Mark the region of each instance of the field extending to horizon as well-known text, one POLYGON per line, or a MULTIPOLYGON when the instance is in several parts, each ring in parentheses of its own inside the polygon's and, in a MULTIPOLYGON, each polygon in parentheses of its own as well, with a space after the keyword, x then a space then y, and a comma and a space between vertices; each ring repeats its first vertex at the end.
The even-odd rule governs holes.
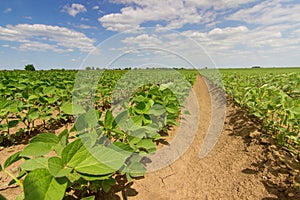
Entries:
MULTIPOLYGON (((219 140, 222 144, 222 134, 233 134, 252 140, 247 146, 258 145, 260 149, 273 149, 275 153, 286 156, 286 160, 278 158, 282 164, 278 167, 283 170, 287 168, 291 171, 275 182, 282 187, 271 190, 269 186, 265 186, 264 192, 256 191, 257 195, 271 195, 282 199, 297 198, 300 194, 300 164, 300 68, 253 68, 251 69, 215 69, 175 69, 105 70, 90 70, 0 71, 0 151, 1 155, 0 170, 1 174, 0 183, 0 199, 38 199, 116 199, 119 194, 119 199, 134 196, 142 199, 147 197, 138 194, 132 195, 123 192, 143 177, 147 178, 147 166, 151 161, 148 157, 155 154, 170 142, 170 132, 182 126, 184 115, 191 115, 191 110, 185 109, 191 95, 202 80, 203 94, 207 90, 208 96, 202 101, 209 101, 209 108, 214 109, 213 99, 226 92, 227 104, 227 113, 222 133, 219 140), (242 127, 228 129, 228 117, 234 107, 235 114, 243 113, 242 120, 248 120, 249 132, 236 132, 242 127), (123 189, 117 189, 123 182, 123 189)), ((271 172, 261 170, 269 168, 268 164, 262 164, 255 177, 258 182, 263 181, 264 177, 259 177, 260 172, 269 177, 271 172)), ((227 138, 229 147, 237 141, 233 138, 227 138)), ((246 198, 241 193, 234 197, 246 198)), ((191 128, 198 129, 197 125, 190 124, 191 128)), ((200 111, 199 115, 212 115, 200 111)), ((233 127, 239 122, 231 122, 233 127)), ((187 198, 186 195, 174 199, 187 198)), ((253 188, 244 188, 245 192, 253 188)), ((239 154, 247 154, 240 150, 239 154)), ((254 150, 256 159, 258 153, 254 150)))

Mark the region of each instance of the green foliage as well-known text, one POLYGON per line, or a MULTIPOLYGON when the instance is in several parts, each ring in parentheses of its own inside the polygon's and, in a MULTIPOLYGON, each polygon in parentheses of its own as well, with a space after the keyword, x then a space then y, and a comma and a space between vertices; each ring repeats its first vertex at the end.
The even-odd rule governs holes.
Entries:
POLYGON ((15 131, 21 123, 25 128, 24 134, 29 133, 37 126, 35 122, 42 120, 44 126, 55 122, 75 124, 69 132, 66 128, 58 135, 51 133, 41 133, 32 138, 27 146, 21 151, 10 156, 0 168, 4 173, 9 173, 6 169, 15 162, 21 160, 20 171, 17 177, 9 174, 13 179, 10 184, 18 183, 24 192, 20 197, 24 196, 25 199, 59 199, 76 194, 78 199, 93 199, 102 192, 108 192, 116 184, 115 177, 119 175, 125 176, 129 182, 135 177, 142 176, 146 173, 146 167, 142 162, 143 157, 156 152, 155 142, 161 138, 159 131, 166 130, 168 126, 176 125, 185 99, 189 92, 191 84, 195 81, 196 73, 192 71, 180 71, 175 75, 166 70, 159 71, 153 70, 137 70, 139 79, 132 77, 123 82, 122 77, 126 72, 122 70, 114 71, 84 71, 78 85, 75 83, 76 71, 61 71, 53 70, 36 72, 35 77, 30 76, 31 72, 21 71, 15 72, 8 71, 0 73, 0 125, 1 133, 4 138, 9 137, 11 129, 15 131), (114 101, 119 102, 121 112, 115 112, 114 101), (149 84, 138 85, 141 80, 147 80, 149 84), (94 102, 93 107, 87 105, 92 98, 94 102), (131 91, 127 89, 131 87, 136 89, 131 91), (115 91, 115 99, 111 96, 115 91), (75 136, 70 137, 70 132, 75 136))
MULTIPOLYGON (((241 69, 233 70, 235 69, 221 70, 222 78, 226 92, 239 104, 243 107, 248 109, 250 114, 260 119, 266 132, 271 134, 277 140, 279 145, 287 147, 292 152, 299 155, 300 151, 300 140, 299 136, 300 124, 300 89, 300 72, 299 68, 292 69, 241 69)), ((212 80, 215 79, 205 72, 204 73, 212 80)))

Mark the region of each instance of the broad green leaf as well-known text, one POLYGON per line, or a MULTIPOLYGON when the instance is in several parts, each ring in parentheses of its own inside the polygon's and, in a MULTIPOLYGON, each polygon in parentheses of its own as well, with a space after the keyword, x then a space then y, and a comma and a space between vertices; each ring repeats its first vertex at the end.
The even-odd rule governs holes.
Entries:
POLYGON ((144 165, 141 162, 141 157, 139 156, 133 156, 130 161, 130 163, 126 168, 126 173, 130 173, 128 174, 132 177, 138 177, 142 176, 146 173, 146 169, 144 165))
POLYGON ((122 151, 124 154, 124 152, 128 152, 129 153, 128 156, 129 158, 130 154, 134 151, 133 150, 129 145, 122 142, 115 142, 111 144, 110 147, 115 150, 118 151, 122 151))
POLYGON ((40 156, 44 155, 48 153, 52 150, 51 145, 46 143, 40 142, 33 142, 35 143, 31 143, 27 146, 24 149, 20 154, 20 156, 24 157, 31 156, 40 156))
POLYGON ((37 143, 37 142, 50 144, 51 145, 57 144, 59 142, 59 138, 54 134, 50 133, 44 133, 40 134, 36 136, 30 140, 30 143, 37 143))
POLYGON ((67 185, 67 179, 65 178, 57 178, 53 177, 47 169, 36 169, 28 174, 25 179, 24 182, 24 188, 25 200, 59 200, 63 199, 67 185))
POLYGON ((136 115, 132 117, 131 116, 132 121, 139 126, 142 126, 143 125, 143 121, 144 119, 143 115, 136 115))
POLYGON ((102 175, 114 172, 118 170, 124 163, 126 158, 120 153, 112 149, 99 145, 88 150, 86 148, 79 139, 69 144, 63 151, 62 156, 63 162, 69 167, 73 168, 80 173, 98 175, 102 175))
POLYGON ((62 160, 64 164, 67 164, 74 156, 83 145, 81 141, 79 140, 81 139, 76 139, 76 140, 69 144, 65 147, 62 153, 62 160))
POLYGON ((88 129, 88 125, 85 119, 85 116, 86 115, 82 114, 76 119, 75 126, 77 131, 79 132, 84 131, 87 127, 88 129))
POLYGON ((90 109, 86 114, 85 112, 85 120, 88 126, 88 128, 93 128, 97 125, 98 121, 97 117, 96 112, 94 109, 90 109))
POLYGON ((137 137, 133 137, 131 136, 127 139, 129 140, 129 144, 132 146, 136 145, 136 144, 142 140, 142 138, 137 137))
POLYGON ((124 110, 126 111, 123 111, 116 116, 115 121, 119 127, 123 128, 127 120, 128 120, 129 114, 128 110, 124 110))
POLYGON ((5 162, 3 167, 6 168, 10 166, 12 164, 16 162, 21 159, 20 154, 20 152, 17 152, 15 153, 8 158, 7 159, 5 162))
POLYGON ((146 104, 145 102, 138 102, 138 104, 134 107, 134 111, 138 114, 142 114, 146 113, 147 109, 146 104))
POLYGON ((30 109, 27 114, 28 119, 31 121, 39 118, 39 116, 38 109, 36 108, 30 108, 30 109))
POLYGON ((169 106, 168 104, 166 108, 167 112, 174 114, 179 112, 179 110, 177 106, 173 104, 169 104, 169 106))
POLYGON ((114 128, 113 123, 114 125, 114 118, 112 112, 110 110, 106 110, 108 111, 106 112, 104 122, 105 128, 112 129, 110 128, 114 128))
POLYGON ((34 95, 30 95, 28 98, 29 102, 30 100, 34 100, 38 99, 38 96, 33 94, 34 95))
POLYGON ((154 142, 150 139, 143 139, 137 143, 136 146, 137 148, 141 148, 146 150, 149 153, 154 153, 156 150, 156 146, 154 142))
POLYGON ((162 105, 158 104, 154 104, 151 108, 149 112, 149 114, 151 114, 155 116, 159 116, 166 113, 166 111, 164 107, 162 105))
POLYGON ((50 95, 55 93, 55 89, 57 89, 53 86, 48 86, 50 87, 46 87, 44 88, 44 92, 47 96, 49 93, 50 95))
POLYGON ((143 102, 147 100, 147 97, 146 97, 142 95, 137 95, 139 96, 136 96, 132 99, 136 102, 143 102))
POLYGON ((63 144, 61 145, 66 146, 68 142, 69 133, 70 132, 66 129, 62 131, 58 136, 60 144, 63 144))
POLYGON ((61 106, 61 111, 69 115, 75 115, 85 113, 85 110, 79 105, 70 103, 66 103, 61 106))
POLYGON ((103 175, 97 175, 85 174, 79 173, 77 174, 81 176, 80 177, 88 181, 95 181, 104 180, 110 178, 112 176, 113 176, 114 173, 107 174, 103 175))
POLYGON ((61 159, 62 158, 56 157, 52 157, 48 159, 48 168, 51 175, 57 178, 58 177, 63 177, 68 175, 72 170, 71 168, 64 168, 64 165, 61 159))
POLYGON ((42 157, 37 157, 39 158, 34 158, 26 160, 24 162, 21 166, 21 168, 27 171, 32 171, 36 169, 41 169, 48 168, 48 159, 50 158, 42 157))

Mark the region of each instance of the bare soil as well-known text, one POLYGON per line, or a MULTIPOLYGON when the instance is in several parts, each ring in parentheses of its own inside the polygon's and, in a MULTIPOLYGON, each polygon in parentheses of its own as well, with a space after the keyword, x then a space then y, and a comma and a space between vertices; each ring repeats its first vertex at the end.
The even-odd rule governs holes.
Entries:
MULTIPOLYGON (((224 123, 223 129, 216 144, 206 157, 200 158, 199 154, 208 131, 213 126, 212 121, 213 115, 218 115, 218 108, 222 113, 223 111, 217 102, 224 103, 222 99, 219 99, 219 90, 215 88, 205 80, 198 76, 191 92, 197 100, 196 104, 192 100, 187 102, 187 107, 189 110, 197 108, 196 113, 199 112, 200 118, 194 118, 192 113, 189 119, 183 117, 181 127, 175 127, 166 138, 166 145, 159 148, 163 149, 169 147, 181 140, 183 146, 187 144, 189 148, 177 159, 173 159, 166 167, 147 173, 143 178, 136 179, 131 183, 128 184, 122 177, 117 177, 118 185, 112 189, 109 194, 103 195, 103 199, 141 199, 145 200, 190 199, 208 200, 213 199, 219 199, 230 200, 235 199, 268 200, 285 199, 292 200, 300 199, 300 165, 298 160, 283 149, 278 148, 272 138, 261 131, 262 129, 258 120, 248 116, 247 110, 241 108, 229 99, 227 99, 226 110, 226 117, 224 123), (186 140, 177 135, 179 131, 186 133, 186 140), (195 130, 197 134, 194 139, 192 134, 195 130), (192 120, 198 119, 198 123, 192 120)), ((10 187, 6 186, 8 182, 9 178, 0 172, 0 191, 8 200, 13 199, 21 192, 19 188, 14 186, 10 187)), ((4 148, 0 150, 0 163, 3 163, 8 156, 21 149, 25 146, 22 144, 4 148)), ((13 173, 17 171, 17 165, 13 165, 10 169, 13 173)))

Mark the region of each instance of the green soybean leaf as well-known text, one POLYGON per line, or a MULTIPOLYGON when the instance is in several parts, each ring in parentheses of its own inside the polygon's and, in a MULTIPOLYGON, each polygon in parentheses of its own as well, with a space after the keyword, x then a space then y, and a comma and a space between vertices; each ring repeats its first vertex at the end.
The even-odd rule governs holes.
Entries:
POLYGON ((108 109, 105 115, 104 123, 105 127, 110 129, 113 128, 114 128, 114 118, 112 112, 109 110, 108 109))
POLYGON ((57 178, 53 177, 47 169, 36 169, 28 174, 25 179, 24 182, 24 186, 25 200, 58 200, 63 199, 67 185, 67 179, 65 178, 57 178))
POLYGON ((146 169, 144 165, 140 162, 133 162, 131 163, 127 166, 127 168, 128 172, 131 177, 138 177, 142 176, 146 173, 146 169))
POLYGON ((31 143, 27 146, 24 149, 20 154, 20 156, 24 157, 31 156, 41 156, 48 153, 52 150, 51 145, 46 143, 40 142, 33 142, 35 143, 31 143))
POLYGON ((66 103, 61 106, 61 111, 65 113, 66 114, 70 115, 74 115, 75 113, 75 115, 85 113, 85 110, 79 105, 74 104, 70 103, 66 103))
POLYGON ((138 102, 138 104, 134 107, 134 111, 138 114, 142 114, 146 112, 147 110, 147 108, 145 102, 138 102))
POLYGON ((110 148, 99 145, 93 148, 86 149, 86 148, 79 139, 69 144, 63 151, 62 154, 62 159, 65 164, 69 167, 73 168, 78 172, 86 174, 99 175, 103 175, 114 172, 120 168, 124 163, 126 158, 120 153, 110 148))
POLYGON ((116 122, 118 126, 123 128, 127 120, 128 120, 129 114, 128 110, 126 110, 120 113, 116 116, 115 121, 116 122))
POLYGON ((58 135, 59 141, 62 146, 66 146, 68 142, 69 132, 66 128, 65 130, 64 130, 58 135))
POLYGON ((59 142, 59 138, 54 134, 50 133, 43 133, 41 134, 40 134, 31 139, 30 143, 37 143, 35 142, 47 143, 51 145, 57 144, 59 142))
POLYGON ((28 171, 32 171, 36 169, 41 169, 48 168, 48 159, 50 158, 40 157, 39 158, 35 158, 26 160, 24 162, 21 166, 22 169, 28 171))
POLYGON ((113 173, 102 175, 96 175, 86 174, 78 173, 78 175, 81 175, 79 176, 88 181, 104 180, 111 177, 112 175, 113 177, 113 173))
POLYGON ((6 168, 10 166, 12 164, 16 162, 21 159, 20 154, 20 152, 17 152, 15 153, 8 158, 7 159, 5 162, 3 167, 6 168))
POLYGON ((130 118, 132 119, 132 120, 136 125, 141 126, 143 125, 144 117, 143 115, 136 115, 130 118))
POLYGON ((68 175, 72 170, 71 168, 64 168, 64 165, 61 159, 62 158, 56 157, 51 157, 50 159, 49 157, 48 164, 48 168, 51 175, 57 178, 58 177, 63 177, 68 175))
POLYGON ((154 153, 156 150, 156 146, 154 142, 150 139, 143 139, 139 141, 136 145, 137 148, 141 148, 146 150, 149 153, 154 153))
POLYGON ((151 114, 155 116, 159 116, 165 113, 166 111, 162 105, 158 104, 154 104, 151 108, 149 112, 149 114, 151 114))
POLYGON ((97 115, 96 116, 96 111, 94 109, 90 109, 86 114, 85 112, 85 120, 88 127, 88 128, 92 128, 96 126, 98 122, 97 115))
POLYGON ((177 106, 173 104, 169 104, 169 106, 168 104, 166 108, 167 112, 174 114, 178 113, 179 111, 178 107, 177 106))
POLYGON ((36 108, 30 108, 30 109, 27 114, 27 116, 30 120, 34 120, 38 118, 39 118, 39 116, 38 109, 36 108))
POLYGON ((83 114, 81 115, 76 119, 75 126, 77 131, 79 132, 84 130, 89 127, 88 126, 88 125, 85 119, 85 115, 83 114))

